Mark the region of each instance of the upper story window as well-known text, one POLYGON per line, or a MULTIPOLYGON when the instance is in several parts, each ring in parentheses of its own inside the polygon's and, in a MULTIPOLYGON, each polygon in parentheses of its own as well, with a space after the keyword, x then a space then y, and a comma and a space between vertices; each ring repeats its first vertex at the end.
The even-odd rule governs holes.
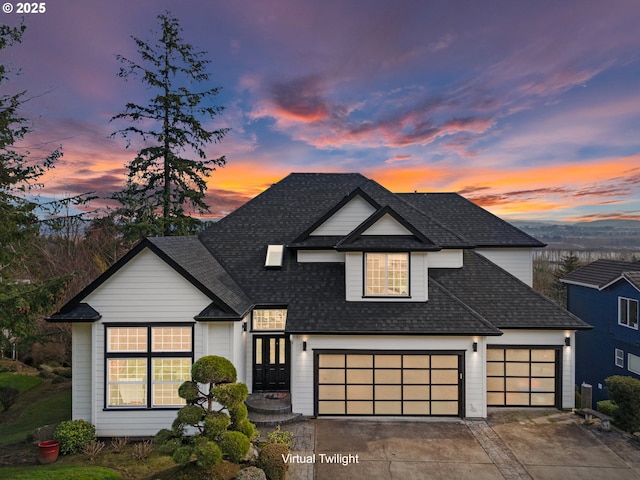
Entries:
POLYGON ((106 408, 121 407, 138 408, 177 407, 184 405, 185 401, 178 396, 179 385, 191 378, 191 368, 193 357, 193 330, 190 326, 106 326, 106 408))
POLYGON ((409 296, 409 253, 365 253, 365 286, 364 290, 365 296, 376 296, 405 297, 409 296))
POLYGON ((253 330, 284 330, 286 325, 287 309, 255 309, 253 312, 253 330))
POLYGON ((638 314, 639 310, 638 305, 639 304, 638 300, 631 299, 622 297, 619 297, 619 324, 638 330, 638 314))

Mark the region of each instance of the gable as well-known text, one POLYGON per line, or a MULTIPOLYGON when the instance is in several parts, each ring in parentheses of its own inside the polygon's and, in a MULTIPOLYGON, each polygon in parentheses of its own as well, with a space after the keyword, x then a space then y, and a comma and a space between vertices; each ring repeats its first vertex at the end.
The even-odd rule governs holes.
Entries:
POLYGON ((103 321, 131 322, 148 321, 185 321, 190 320, 211 303, 210 299, 190 282, 148 248, 144 248, 86 296, 83 300, 102 315, 103 321))
POLYGON ((385 214, 370 227, 363 232, 362 235, 412 235, 412 233, 389 214, 385 214))
POLYGON ((377 209, 358 194, 352 198, 335 212, 319 226, 310 233, 310 236, 340 236, 348 234, 373 214, 377 209))

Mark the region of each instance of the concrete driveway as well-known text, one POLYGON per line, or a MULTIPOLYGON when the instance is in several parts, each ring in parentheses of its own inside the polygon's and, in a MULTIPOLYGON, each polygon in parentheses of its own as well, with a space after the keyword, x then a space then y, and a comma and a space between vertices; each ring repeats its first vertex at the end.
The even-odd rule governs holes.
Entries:
POLYGON ((640 448, 625 436, 614 432, 599 432, 595 426, 584 427, 580 419, 569 412, 547 411, 510 411, 494 413, 486 420, 447 420, 382 420, 322 419, 305 421, 292 429, 296 435, 292 453, 299 455, 289 461, 289 480, 365 480, 460 479, 487 480, 499 479, 574 480, 593 479, 640 480, 640 448))

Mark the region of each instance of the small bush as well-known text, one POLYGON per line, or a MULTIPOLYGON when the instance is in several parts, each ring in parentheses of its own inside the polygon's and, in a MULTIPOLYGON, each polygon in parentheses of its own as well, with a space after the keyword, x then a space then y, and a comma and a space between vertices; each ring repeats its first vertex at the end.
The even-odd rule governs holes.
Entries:
POLYGON ((132 455, 135 460, 143 461, 147 459, 153 449, 153 444, 151 440, 147 440, 135 444, 133 450, 132 455))
POLYGON ((125 448, 129 441, 129 437, 116 437, 118 438, 113 438, 111 441, 111 448, 114 453, 119 454, 123 452, 125 448))
POLYGON ((84 454, 88 456, 91 462, 95 461, 100 452, 105 448, 105 442, 93 440, 84 446, 82 450, 84 454))
POLYGON ((175 451, 172 456, 173 461, 177 464, 183 466, 187 465, 190 462, 193 451, 193 448, 189 446, 182 446, 175 451))
POLYGON ((626 376, 612 376, 605 380, 611 400, 619 407, 615 412, 614 417, 616 425, 620 428, 630 432, 634 432, 640 430, 640 380, 626 376))
POLYGON ((15 402, 18 398, 19 394, 20 393, 18 389, 11 386, 0 386, 0 404, 2 405, 3 411, 7 411, 15 402))
POLYGON ((209 441, 200 441, 195 447, 194 452, 197 460, 197 464, 202 467, 211 467, 221 462, 223 453, 220 448, 216 443, 209 441))
POLYGON ((267 434, 267 442, 275 444, 283 444, 287 446, 287 447, 291 447, 294 437, 292 432, 288 431, 282 431, 279 424, 273 431, 267 434))
POLYGON ((263 470, 253 466, 248 467, 248 468, 241 470, 238 473, 235 478, 237 480, 266 480, 266 476, 263 470))
POLYGON ((95 427, 90 422, 83 420, 68 420, 60 423, 54 432, 54 439, 60 441, 60 454, 65 455, 80 452, 90 442, 95 439, 95 427))
POLYGON ((219 443, 222 453, 233 463, 238 463, 243 460, 249 451, 251 444, 248 438, 243 433, 235 431, 226 431, 223 435, 219 443))
POLYGON ((609 400, 605 400, 597 402, 597 410, 602 413, 611 417, 614 418, 616 413, 615 413, 619 408, 613 401, 609 400))
POLYGON ((269 480, 283 480, 285 477, 287 465, 284 461, 284 457, 289 453, 289 448, 285 445, 276 443, 272 444, 269 443, 262 446, 258 460, 257 466, 263 470, 269 480))

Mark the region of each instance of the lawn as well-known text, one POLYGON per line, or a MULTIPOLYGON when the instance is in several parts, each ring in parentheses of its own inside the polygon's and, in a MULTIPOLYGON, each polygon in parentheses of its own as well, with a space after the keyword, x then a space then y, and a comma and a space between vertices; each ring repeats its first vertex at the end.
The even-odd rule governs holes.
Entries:
POLYGON ((94 466, 57 466, 52 465, 44 467, 39 466, 25 467, 10 467, 0 468, 0 480, 120 480, 120 475, 116 472, 107 468, 94 466))
POLYGON ((17 389, 22 393, 41 384, 43 380, 39 377, 30 375, 21 375, 9 373, 0 373, 0 386, 8 386, 13 387, 17 389))

